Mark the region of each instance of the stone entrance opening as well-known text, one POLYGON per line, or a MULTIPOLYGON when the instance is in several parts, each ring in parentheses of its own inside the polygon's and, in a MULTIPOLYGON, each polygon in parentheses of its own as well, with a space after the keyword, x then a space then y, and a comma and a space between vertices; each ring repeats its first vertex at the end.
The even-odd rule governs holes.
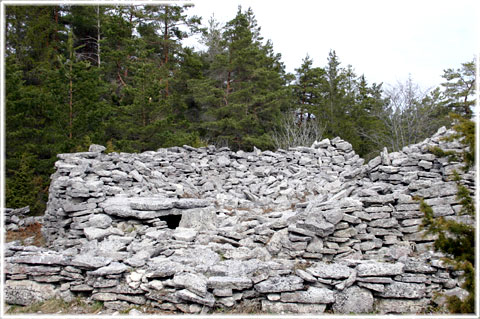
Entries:
POLYGON ((182 216, 183 215, 168 215, 159 217, 159 219, 166 222, 169 229, 175 229, 179 226, 182 216))

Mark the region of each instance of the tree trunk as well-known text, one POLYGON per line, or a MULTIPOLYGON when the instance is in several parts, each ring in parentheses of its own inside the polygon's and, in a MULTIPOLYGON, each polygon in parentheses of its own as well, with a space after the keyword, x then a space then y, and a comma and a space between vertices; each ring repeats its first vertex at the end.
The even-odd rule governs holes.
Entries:
POLYGON ((224 97, 225 105, 228 105, 228 97, 231 90, 231 72, 230 67, 232 60, 231 55, 230 53, 229 59, 229 63, 227 77, 227 83, 226 92, 224 97))
POLYGON ((73 121, 73 63, 74 53, 73 38, 73 34, 71 30, 68 35, 68 39, 69 59, 69 77, 68 75, 69 81, 69 139, 72 139, 73 121))
POLYGON ((99 68, 101 65, 101 51, 100 38, 101 40, 100 32, 101 28, 100 15, 100 10, 98 4, 97 7, 97 64, 99 68))
MULTIPOLYGON (((168 12, 169 14, 168 6, 165 6, 165 18, 164 37, 164 41, 163 45, 164 49, 164 60, 163 62, 166 68, 167 68, 167 72, 168 74, 168 65, 167 67, 169 51, 168 50, 168 12)), ((167 98, 169 96, 168 77, 169 76, 167 73, 165 93, 167 98)))
POLYGON ((73 90, 72 71, 72 62, 70 62, 70 66, 69 69, 70 73, 69 80, 69 139, 72 139, 73 118, 73 90))
POLYGON ((54 16, 55 24, 54 35, 54 39, 55 43, 54 48, 55 51, 58 51, 57 45, 58 43, 58 27, 59 15, 59 11, 57 7, 55 5, 54 10, 54 16))

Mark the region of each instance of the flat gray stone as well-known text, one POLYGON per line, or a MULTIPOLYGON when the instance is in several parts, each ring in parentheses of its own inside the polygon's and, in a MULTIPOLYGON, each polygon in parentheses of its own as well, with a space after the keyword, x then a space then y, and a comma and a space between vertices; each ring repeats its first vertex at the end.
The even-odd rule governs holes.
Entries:
POLYGON ((215 303, 215 299, 213 295, 209 293, 206 294, 206 296, 202 297, 186 289, 185 289, 178 291, 174 294, 180 299, 205 305, 209 307, 213 307, 215 303))
POLYGON ((333 303, 335 300, 335 293, 331 290, 324 288, 310 287, 305 291, 285 292, 281 293, 281 301, 284 302, 305 303, 320 304, 324 304, 333 303))
MULTIPOLYGON (((39 275, 54 275, 59 273, 63 268, 56 266, 51 266, 35 265, 35 266, 24 264, 19 264, 15 263, 5 262, 4 265, 4 273, 8 275, 22 274, 39 275)), ((7 258, 8 261, 12 259, 7 258)))
POLYGON ((214 296, 223 297, 229 297, 233 296, 233 292, 232 289, 228 288, 217 288, 213 289, 213 294, 214 296))
POLYGON ((316 282, 317 280, 317 278, 316 278, 309 273, 301 269, 296 269, 294 273, 305 281, 310 282, 316 282))
POLYGON ((94 214, 93 216, 89 218, 87 222, 85 224, 86 227, 93 227, 105 229, 112 225, 112 218, 109 216, 105 214, 94 214))
POLYGON ((72 259, 71 264, 73 266, 81 267, 86 268, 99 268, 108 265, 112 260, 108 258, 101 256, 96 256, 91 253, 87 254, 83 254, 77 255, 72 259))
POLYGON ((127 218, 146 219, 152 219, 157 217, 162 216, 162 213, 155 211, 146 211, 134 210, 129 207, 123 206, 109 206, 111 207, 106 207, 104 208, 104 212, 110 215, 112 215, 120 217, 127 218))
POLYGON ((252 287, 253 283, 251 279, 243 277, 218 276, 213 276, 208 278, 208 287, 216 289, 224 289, 228 288, 232 289, 241 290, 247 289, 252 287))
POLYGON ((176 273, 173 279, 174 285, 179 288, 185 288, 194 293, 202 297, 205 297, 207 293, 207 279, 204 275, 200 274, 186 273, 176 273))
POLYGON ((403 273, 405 265, 402 263, 393 263, 369 262, 359 264, 356 268, 358 276, 362 277, 375 276, 391 276, 401 274, 403 273))
POLYGON ((177 227, 174 232, 173 235, 175 239, 182 241, 190 242, 194 240, 195 239, 197 235, 197 231, 193 229, 189 228, 177 227))
POLYGON ((99 240, 116 233, 112 228, 105 229, 93 227, 88 227, 83 229, 86 238, 91 241, 92 240, 99 240))
POLYGON ((78 204, 68 203, 63 206, 64 211, 68 213, 70 213, 87 210, 91 210, 96 208, 97 206, 97 204, 95 203, 91 203, 83 202, 78 204))
POLYGON ((373 303, 374 301, 372 293, 369 290, 357 287, 358 286, 352 286, 337 294, 333 305, 333 309, 335 313, 349 314, 354 313, 358 314, 363 313, 371 313, 373 309, 373 303))
POLYGON ((91 144, 89 147, 89 148, 88 152, 101 153, 103 153, 106 149, 106 147, 101 145, 95 144, 91 144))
POLYGON ((420 189, 410 195, 414 196, 418 196, 423 198, 427 198, 442 197, 456 195, 458 191, 457 186, 455 182, 440 182, 433 184, 428 187, 420 189))
POLYGON ((174 275, 175 273, 183 271, 186 268, 183 264, 175 262, 168 260, 163 260, 165 261, 151 263, 145 275, 148 278, 159 278, 168 277, 174 275))
POLYGON ((281 277, 279 276, 271 277, 268 279, 259 283, 254 286, 257 291, 261 293, 273 293, 299 290, 303 289, 303 280, 296 276, 290 275, 292 276, 281 277))
POLYGON ((313 217, 307 217, 305 221, 303 222, 298 222, 296 225, 297 228, 302 228, 311 231, 320 237, 325 237, 333 233, 335 229, 335 226, 331 223, 325 221, 319 220, 313 217))
POLYGON ((372 291, 379 292, 381 293, 384 292, 385 288, 386 287, 382 284, 378 284, 362 282, 357 282, 357 284, 360 288, 361 287, 368 289, 372 291))
POLYGON ((132 179, 140 183, 142 183, 144 179, 142 175, 136 170, 131 170, 133 171, 130 171, 128 175, 132 177, 132 179))
POLYGON ((317 262, 314 266, 306 269, 306 271, 316 277, 323 278, 330 278, 335 279, 348 278, 354 270, 347 266, 340 264, 329 264, 322 262, 317 262))
POLYGON ((416 273, 424 273, 426 274, 431 273, 435 273, 437 270, 429 264, 426 263, 425 260, 419 258, 409 257, 405 262, 405 271, 416 273))
POLYGON ((185 209, 200 208, 209 206, 211 203, 210 201, 205 199, 187 198, 182 198, 177 201, 176 201, 174 206, 177 208, 181 209, 185 209))
POLYGON ((343 218, 344 212, 340 209, 339 208, 335 209, 326 211, 323 212, 323 215, 326 220, 334 225, 338 224, 343 218))
POLYGON ((26 306, 39 302, 54 298, 56 291, 53 284, 41 284, 33 281, 27 280, 6 280, 4 288, 4 299, 7 304, 26 306))
POLYGON ((92 286, 85 284, 81 284, 79 285, 71 286, 70 289, 70 291, 77 292, 88 292, 93 291, 94 288, 92 286))
POLYGON ((337 142, 335 145, 336 148, 343 151, 347 152, 351 150, 352 150, 352 146, 349 142, 345 141, 340 141, 342 142, 337 142))
POLYGON ((53 251, 49 251, 45 252, 40 252, 30 255, 18 255, 10 258, 6 261, 13 263, 25 264, 46 265, 68 265, 70 261, 70 257, 64 255, 53 251))
POLYGON ((385 299, 379 298, 375 300, 374 310, 381 314, 403 314, 401 315, 422 313, 426 308, 431 301, 428 299, 413 300, 397 299, 385 299))
POLYGON ((367 197, 365 197, 361 199, 364 203, 375 204, 385 204, 393 202, 395 201, 393 194, 388 194, 386 195, 379 195, 367 197))
POLYGON ((152 211, 172 209, 178 200, 169 198, 161 197, 141 197, 139 198, 132 198, 130 202, 130 208, 135 210, 148 211, 152 211))
POLYGON ((96 276, 104 276, 108 275, 119 274, 125 272, 129 270, 129 267, 122 263, 117 262, 113 262, 106 266, 102 267, 96 270, 91 272, 90 274, 96 276))
POLYGON ((386 285, 384 292, 378 295, 385 298, 396 298, 415 299, 419 299, 424 297, 426 293, 426 288, 424 284, 409 283, 397 282, 393 282, 393 283, 386 285))
POLYGON ((215 208, 212 206, 203 208, 185 209, 181 210, 182 218, 179 224, 179 227, 188 228, 192 228, 196 230, 217 230, 217 216, 215 208))
POLYGON ((230 159, 225 156, 218 156, 217 158, 217 162, 219 166, 229 166, 231 162, 230 159))
POLYGON ((267 300, 262 300, 262 311, 269 313, 280 314, 315 314, 315 315, 323 313, 325 311, 326 305, 324 304, 304 304, 292 303, 274 302, 267 300))
POLYGON ((372 221, 368 223, 370 227, 371 227, 390 228, 399 226, 398 225, 398 223, 397 219, 393 218, 387 218, 383 219, 377 219, 372 221))
POLYGON ((116 301, 117 299, 117 294, 113 293, 109 293, 99 292, 100 293, 96 293, 92 294, 91 298, 94 300, 106 302, 104 301, 116 301))
POLYGON ((393 279, 389 277, 357 277, 357 281, 361 282, 372 283, 377 283, 386 284, 393 283, 393 279))

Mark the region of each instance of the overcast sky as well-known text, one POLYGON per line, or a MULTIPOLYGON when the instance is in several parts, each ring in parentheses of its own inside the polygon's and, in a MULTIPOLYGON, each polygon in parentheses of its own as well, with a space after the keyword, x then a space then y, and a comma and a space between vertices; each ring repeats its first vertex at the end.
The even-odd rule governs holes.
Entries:
POLYGON ((261 28, 261 35, 266 39, 272 40, 275 52, 280 54, 288 72, 292 72, 301 65, 303 57, 308 53, 314 62, 314 66, 326 66, 329 51, 334 48, 343 66, 352 65, 357 75, 364 74, 368 82, 382 82, 391 84, 406 80, 410 74, 415 82, 426 88, 439 85, 442 81, 443 70, 447 68, 458 68, 462 63, 472 60, 479 50, 479 0, 337 0, 333 1, 317 0, 302 0, 292 1, 270 0, 193 0, 195 7, 187 11, 203 17, 202 21, 206 25, 213 13, 218 21, 225 22, 235 17, 239 4, 244 9, 251 7, 261 28))

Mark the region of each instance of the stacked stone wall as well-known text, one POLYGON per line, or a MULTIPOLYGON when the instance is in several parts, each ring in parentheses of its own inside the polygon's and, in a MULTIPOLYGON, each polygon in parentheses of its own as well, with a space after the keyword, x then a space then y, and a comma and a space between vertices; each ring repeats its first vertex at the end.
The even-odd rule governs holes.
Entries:
MULTIPOLYGON (((461 164, 437 157, 430 152, 432 146, 461 153, 464 146, 458 141, 447 142, 441 139, 453 132, 441 129, 431 138, 393 153, 384 152, 365 165, 349 144, 339 138, 314 143, 311 147, 300 147, 276 151, 233 152, 226 148, 207 147, 196 149, 186 146, 136 154, 116 153, 104 154, 102 146, 92 146, 90 152, 59 155, 51 185, 47 211, 44 217, 44 233, 50 248, 25 247, 13 242, 6 246, 7 302, 20 304, 47 298, 36 291, 47 291, 46 297, 57 296, 67 299, 79 294, 101 301, 110 309, 123 309, 133 305, 147 305, 159 310, 191 313, 239 306, 246 303, 256 304, 259 310, 271 313, 321 313, 325 311, 340 313, 418 313, 442 303, 440 298, 432 298, 438 293, 464 296, 457 274, 431 247, 434 237, 419 230, 422 218, 417 197, 422 197, 432 206, 436 215, 469 223, 475 222, 471 217, 458 215, 461 207, 456 198, 457 186, 450 178, 453 170, 461 168, 461 164)), ((474 192, 474 171, 461 174, 461 182, 474 192)))

